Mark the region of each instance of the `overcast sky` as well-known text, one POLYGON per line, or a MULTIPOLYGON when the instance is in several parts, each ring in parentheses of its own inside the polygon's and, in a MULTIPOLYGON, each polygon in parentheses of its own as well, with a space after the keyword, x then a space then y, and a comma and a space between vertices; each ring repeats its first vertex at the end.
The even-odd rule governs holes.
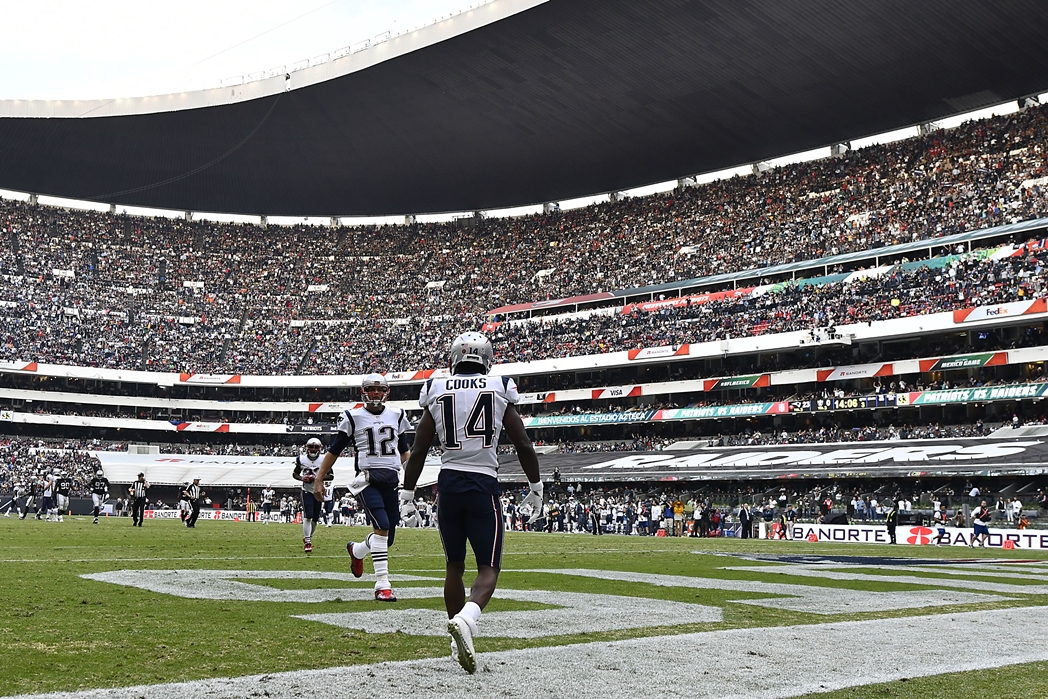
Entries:
POLYGON ((91 99, 150 95, 214 87, 221 79, 262 71, 321 55, 389 31, 395 34, 478 4, 483 0, 183 0, 164 2, 149 0, 0 0, 0 9, 4 30, 0 46, 0 99, 91 99))

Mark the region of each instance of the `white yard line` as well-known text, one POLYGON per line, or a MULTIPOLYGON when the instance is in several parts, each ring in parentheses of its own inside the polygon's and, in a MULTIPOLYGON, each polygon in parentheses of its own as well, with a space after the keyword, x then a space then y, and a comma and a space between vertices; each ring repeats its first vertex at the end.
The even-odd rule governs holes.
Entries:
MULTIPOLYGON (((738 572, 755 572, 761 574, 804 577, 820 579, 922 585, 933 587, 960 588, 977 592, 996 592, 1010 594, 1028 594, 1039 595, 1048 594, 1048 585, 1022 585, 953 578, 933 578, 910 575, 909 572, 916 569, 904 566, 890 568, 891 575, 848 572, 842 568, 830 569, 822 565, 773 565, 771 566, 728 566, 723 569, 738 572)), ((952 571, 927 569, 923 570, 948 576, 952 571)), ((967 575, 979 575, 978 570, 968 570, 967 575)))
POLYGON ((450 657, 149 686, 27 696, 74 699, 211 699, 262 696, 275 698, 337 696, 408 698, 483 696, 494 697, 600 699, 622 696, 686 696, 691 697, 757 696, 773 699, 911 678, 1048 660, 1048 644, 992 644, 973 652, 966 641, 931 644, 928 639, 967 639, 974 629, 1041 628, 1048 624, 1048 607, 1021 608, 831 624, 732 630, 479 654, 477 675, 467 676, 450 657))

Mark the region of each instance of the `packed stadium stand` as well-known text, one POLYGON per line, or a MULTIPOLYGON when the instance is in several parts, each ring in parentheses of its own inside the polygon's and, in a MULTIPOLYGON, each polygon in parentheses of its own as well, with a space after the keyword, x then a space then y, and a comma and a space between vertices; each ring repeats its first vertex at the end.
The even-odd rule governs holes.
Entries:
MULTIPOLYGON (((1021 111, 899 141, 653 195, 516 218, 475 217, 437 224, 288 227, 126 216, 0 200, 4 245, 0 252, 0 423, 4 435, 0 490, 54 468, 65 468, 82 484, 112 454, 146 442, 141 465, 158 453, 288 459, 307 434, 328 434, 339 411, 358 403, 360 375, 381 370, 393 384, 391 400, 417 420, 419 385, 444 371, 446 347, 462 331, 481 330, 494 340, 498 372, 518 378, 524 421, 558 480, 609 484, 708 481, 715 490, 764 492, 750 484, 787 477, 823 490, 831 478, 853 478, 852 490, 917 487, 967 492, 967 481, 994 473, 998 490, 1028 493, 1043 485, 1045 464, 1035 439, 1048 433, 1042 399, 1048 395, 1045 268, 1048 263, 1048 107, 1029 106, 1021 111), (736 453, 731 449, 854 444, 878 445, 874 455, 830 459, 825 452, 736 453), (618 452, 678 454, 682 462, 618 462, 618 452)), ((260 486, 260 476, 232 470, 213 475, 217 487, 260 486)))

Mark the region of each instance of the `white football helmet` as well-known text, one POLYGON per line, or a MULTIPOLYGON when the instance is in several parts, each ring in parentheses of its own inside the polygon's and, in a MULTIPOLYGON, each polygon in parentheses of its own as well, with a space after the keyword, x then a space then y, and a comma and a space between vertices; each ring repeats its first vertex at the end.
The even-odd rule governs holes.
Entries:
POLYGON ((484 335, 478 332, 468 332, 459 336, 453 341, 450 352, 449 365, 452 374, 456 373, 456 367, 463 362, 475 363, 482 368, 482 373, 487 374, 493 362, 493 350, 490 340, 484 335))
POLYGON ((95 474, 96 476, 100 478, 104 476, 104 473, 102 469, 98 469, 95 474))
POLYGON ((381 407, 388 398, 390 391, 388 383, 384 376, 378 373, 371 373, 363 378, 361 386, 361 399, 367 407, 381 407))
POLYGON ((320 454, 323 447, 322 443, 318 438, 314 437, 309 439, 306 444, 306 452, 310 459, 316 459, 320 454))

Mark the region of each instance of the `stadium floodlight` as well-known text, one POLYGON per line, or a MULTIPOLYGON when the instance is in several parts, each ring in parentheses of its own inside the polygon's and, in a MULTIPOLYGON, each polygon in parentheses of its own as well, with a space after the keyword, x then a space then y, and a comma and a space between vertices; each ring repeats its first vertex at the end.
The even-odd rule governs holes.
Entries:
POLYGON ((342 48, 338 49, 332 53, 332 60, 337 60, 344 57, 349 55, 351 52, 351 47, 347 46, 342 48))
POLYGON ((276 67, 272 68, 268 71, 268 77, 274 77, 280 75, 284 75, 287 73, 285 65, 281 65, 276 67))
POLYGON ((308 59, 304 59, 293 64, 291 68, 291 72, 299 71, 309 67, 310 63, 308 59))
POLYGON ((240 75, 226 78, 222 80, 222 87, 230 87, 235 86, 242 85, 244 81, 244 75, 240 75))
POLYGON ((391 35, 391 31, 387 31, 380 34, 376 35, 372 41, 372 45, 377 45, 385 42, 389 39, 391 35))
POLYGON ((266 77, 266 71, 260 71, 247 74, 247 82, 252 82, 262 80, 266 77))
POLYGON ((330 60, 330 53, 326 53, 317 56, 312 60, 311 65, 320 65, 326 63, 330 60))
POLYGON ((365 50, 370 47, 372 41, 368 40, 363 40, 352 45, 351 49, 351 53, 357 53, 361 51, 365 50))

